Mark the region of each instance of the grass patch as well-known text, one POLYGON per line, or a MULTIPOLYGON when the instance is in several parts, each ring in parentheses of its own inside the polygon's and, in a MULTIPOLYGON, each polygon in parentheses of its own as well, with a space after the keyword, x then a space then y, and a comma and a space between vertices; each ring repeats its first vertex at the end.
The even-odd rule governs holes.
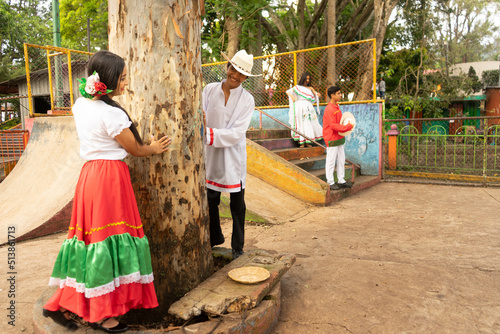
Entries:
MULTIPOLYGON (((221 218, 227 218, 231 219, 232 218, 229 204, 229 198, 224 196, 221 196, 221 203, 219 206, 219 213, 221 218)), ((269 223, 267 220, 256 213, 247 209, 245 217, 245 221, 250 222, 258 223, 262 223, 266 224, 269 223)))

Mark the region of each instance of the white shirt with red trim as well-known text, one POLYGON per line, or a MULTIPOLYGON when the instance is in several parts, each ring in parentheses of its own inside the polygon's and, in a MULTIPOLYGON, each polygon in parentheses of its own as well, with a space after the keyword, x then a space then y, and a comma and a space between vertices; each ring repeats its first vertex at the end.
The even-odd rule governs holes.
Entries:
POLYGON ((100 100, 91 100, 80 96, 76 101, 72 108, 77 131, 80 141, 80 156, 84 159, 88 161, 100 159, 107 160, 122 160, 129 154, 118 142, 115 137, 125 129, 130 127, 131 123, 124 111, 118 108, 111 106, 100 100))
POLYGON ((209 189, 222 192, 238 192, 245 188, 247 159, 246 148, 246 132, 250 123, 255 107, 255 101, 251 94, 240 86, 230 91, 230 95, 225 106, 225 98, 221 82, 208 84, 204 89, 202 96, 203 106, 206 116, 205 158, 206 162, 206 184, 209 189))

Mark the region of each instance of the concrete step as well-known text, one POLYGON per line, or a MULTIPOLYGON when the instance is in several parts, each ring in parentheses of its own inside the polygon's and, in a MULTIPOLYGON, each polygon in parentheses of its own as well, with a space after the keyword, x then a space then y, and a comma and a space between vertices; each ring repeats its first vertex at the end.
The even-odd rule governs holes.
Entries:
POLYGON ((297 159, 290 160, 288 161, 303 169, 309 172, 316 170, 322 169, 325 170, 326 154, 321 155, 312 157, 308 157, 297 159))
POLYGON ((290 148, 278 149, 271 151, 286 160, 290 161, 299 159, 304 158, 310 158, 324 155, 325 151, 322 147, 316 146, 311 147, 297 148, 290 148))
POLYGON ((254 142, 270 150, 273 150, 289 148, 299 148, 297 143, 291 138, 275 138, 271 139, 258 139, 254 140, 254 142))
POLYGON ((256 143, 249 139, 247 141, 247 152, 248 156, 247 163, 248 173, 261 180, 268 183, 289 194, 294 196, 303 201, 316 205, 328 205, 357 192, 380 182, 379 176, 356 176, 355 180, 352 180, 351 168, 350 164, 346 164, 346 179, 354 183, 354 186, 350 189, 343 189, 340 191, 330 191, 329 186, 325 181, 324 168, 318 168, 325 162, 320 162, 324 157, 324 149, 320 148, 284 149, 275 151, 271 151, 256 143), (313 168, 310 172, 294 164, 297 160, 313 168), (288 160, 282 157, 283 155, 289 158, 288 160), (318 154, 306 154, 314 152, 318 154), (282 153, 279 155, 275 152, 282 153))
MULTIPOLYGON (((310 173, 321 180, 327 182, 326 177, 325 170, 323 169, 317 169, 319 170, 315 170, 308 172, 310 173)), ((352 181, 352 165, 346 163, 345 168, 345 174, 344 179, 347 180, 352 181)), ((335 170, 334 175, 334 179, 336 183, 337 181, 337 174, 335 170)), ((357 171, 356 170, 354 182, 358 176, 359 176, 357 171)))
POLYGON ((248 131, 247 129, 246 137, 251 140, 266 139, 287 138, 291 138, 290 130, 276 129, 261 129, 263 130, 255 129, 249 129, 248 131))

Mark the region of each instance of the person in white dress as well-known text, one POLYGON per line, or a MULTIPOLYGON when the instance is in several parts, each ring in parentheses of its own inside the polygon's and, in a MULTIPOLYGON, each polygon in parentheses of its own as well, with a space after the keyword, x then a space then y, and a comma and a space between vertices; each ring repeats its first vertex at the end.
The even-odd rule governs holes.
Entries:
POLYGON ((289 113, 289 122, 292 128, 300 133, 292 131, 291 135, 294 140, 299 143, 300 147, 309 146, 312 142, 310 140, 317 141, 322 139, 322 128, 318 121, 319 109, 319 99, 321 95, 315 91, 310 82, 311 78, 309 72, 304 72, 301 77, 298 84, 287 91, 286 93, 289 97, 290 108, 289 113), (308 139, 302 136, 301 134, 305 135, 308 139), (316 103, 316 108, 312 105, 316 103))

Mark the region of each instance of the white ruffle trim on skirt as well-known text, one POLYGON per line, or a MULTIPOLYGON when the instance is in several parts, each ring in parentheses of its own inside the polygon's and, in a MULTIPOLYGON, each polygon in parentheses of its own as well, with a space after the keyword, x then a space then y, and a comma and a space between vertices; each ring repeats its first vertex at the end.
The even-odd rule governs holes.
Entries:
POLYGON ((109 283, 97 287, 91 288, 86 288, 84 283, 77 283, 75 278, 68 277, 65 279, 51 277, 49 281, 49 286, 58 286, 62 289, 65 287, 70 287, 75 288, 78 293, 84 293, 86 298, 92 298, 101 296, 112 292, 121 285, 133 283, 149 284, 154 281, 153 273, 146 275, 141 275, 139 271, 131 274, 123 276, 119 276, 109 283))

